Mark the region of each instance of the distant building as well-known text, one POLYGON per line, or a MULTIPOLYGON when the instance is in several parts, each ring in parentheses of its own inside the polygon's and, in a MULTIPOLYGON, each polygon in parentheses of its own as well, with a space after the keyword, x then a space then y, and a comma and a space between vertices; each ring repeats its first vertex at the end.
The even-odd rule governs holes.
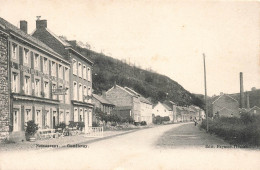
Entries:
POLYGON ((170 121, 173 121, 173 109, 166 105, 166 104, 159 102, 153 107, 153 112, 154 116, 158 116, 163 117, 168 116, 170 119, 170 121))
POLYGON ((146 121, 148 125, 149 124, 152 123, 152 103, 141 95, 133 90, 127 87, 122 87, 118 85, 114 85, 113 87, 106 92, 106 98, 110 101, 116 106, 114 111, 122 117, 132 117, 136 123, 137 122, 146 121))
POLYGON ((109 101, 103 96, 101 95, 93 94, 92 103, 93 103, 95 108, 99 108, 102 112, 109 114, 111 114, 112 111, 115 107, 116 106, 109 101))
POLYGON ((239 104, 238 100, 234 99, 234 98, 227 94, 222 94, 219 96, 214 97, 216 98, 211 104, 210 110, 209 110, 215 117, 215 115, 218 116, 233 117, 239 117, 239 104))

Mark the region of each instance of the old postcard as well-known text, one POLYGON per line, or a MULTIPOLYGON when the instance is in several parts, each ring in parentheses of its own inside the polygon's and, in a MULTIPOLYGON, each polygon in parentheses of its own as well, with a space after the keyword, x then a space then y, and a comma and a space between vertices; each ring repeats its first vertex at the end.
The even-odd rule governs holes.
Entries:
POLYGON ((122 0, 37 0, 0 0, 0 169, 48 169, 113 169, 117 170, 138 169, 248 169, 260 169, 260 18, 259 1, 220 1, 142 0, 138 1, 122 0))

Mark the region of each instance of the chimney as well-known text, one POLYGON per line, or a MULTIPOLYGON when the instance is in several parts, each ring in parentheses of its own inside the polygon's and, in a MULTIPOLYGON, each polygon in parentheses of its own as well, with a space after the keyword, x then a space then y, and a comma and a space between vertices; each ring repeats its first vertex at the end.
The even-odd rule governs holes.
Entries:
POLYGON ((23 20, 21 20, 20 23, 20 29, 27 34, 28 31, 27 26, 27 21, 23 20))
POLYGON ((247 109, 250 109, 249 94, 249 92, 246 92, 246 98, 247 96, 246 105, 247 109))
POLYGON ((245 107, 244 104, 244 96, 243 81, 243 74, 244 73, 240 72, 240 108, 244 108, 245 107))
POLYGON ((47 28, 47 20, 43 20, 37 19, 36 22, 36 29, 45 28, 47 28))

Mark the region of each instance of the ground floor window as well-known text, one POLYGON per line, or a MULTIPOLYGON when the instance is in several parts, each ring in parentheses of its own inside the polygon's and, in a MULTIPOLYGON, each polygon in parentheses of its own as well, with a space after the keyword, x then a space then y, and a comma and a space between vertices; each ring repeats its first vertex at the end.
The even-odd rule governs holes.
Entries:
POLYGON ((19 124, 20 110, 18 109, 14 109, 13 112, 13 131, 19 131, 19 124))

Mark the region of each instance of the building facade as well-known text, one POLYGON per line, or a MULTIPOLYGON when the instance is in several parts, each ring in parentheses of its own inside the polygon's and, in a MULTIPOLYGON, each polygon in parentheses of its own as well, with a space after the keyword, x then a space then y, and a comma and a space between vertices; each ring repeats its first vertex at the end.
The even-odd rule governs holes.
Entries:
POLYGON ((173 112, 172 108, 168 107, 167 105, 160 102, 158 102, 153 108, 153 114, 156 116, 164 117, 167 116, 170 118, 170 121, 173 121, 173 112))
MULTIPOLYGON (((51 43, 51 36, 45 36, 44 28, 47 28, 47 20, 36 20, 36 30, 32 36, 27 33, 27 21, 20 21, 20 29, 0 17, 0 51, 1 57, 0 64, 0 81, 1 85, 0 92, 0 113, 1 117, 0 122, 0 126, 1 139, 8 138, 14 140, 24 140, 26 123, 30 120, 34 120, 40 129, 51 128, 55 128, 58 124, 63 123, 69 124, 69 121, 79 122, 84 120, 86 129, 92 126, 92 111, 93 105, 91 101, 92 89, 92 78, 91 73, 93 63, 86 57, 82 55, 75 50, 66 42, 59 39, 51 43), (44 39, 49 37, 48 41, 44 39)), ((54 34, 50 34, 55 38, 54 34)))
POLYGON ((133 90, 127 87, 122 87, 118 85, 114 85, 113 87, 106 92, 106 98, 110 101, 116 106, 114 111, 123 117, 132 117, 136 123, 137 122, 146 121, 148 125, 149 124, 152 123, 152 103, 139 94, 133 90))
POLYGON ((36 30, 31 35, 35 37, 41 41, 46 44, 56 52, 61 55, 70 62, 71 69, 68 75, 70 79, 70 94, 69 98, 71 103, 70 112, 70 119, 75 122, 84 122, 87 131, 87 128, 92 126, 92 113, 93 105, 91 100, 92 96, 92 72, 93 62, 87 57, 83 55, 73 48, 72 42, 65 40, 51 32, 47 27, 47 20, 36 20, 36 30))
POLYGON ((65 111, 70 108, 70 102, 68 98, 70 88, 69 84, 70 80, 66 75, 68 75, 70 71, 70 63, 57 53, 45 44, 33 37, 27 34, 27 21, 20 21, 20 29, 14 26, 0 17, 0 22, 2 26, 2 30, 7 32, 8 37, 7 48, 8 84, 9 89, 8 94, 10 95, 9 106, 9 131, 10 133, 9 138, 16 140, 23 139, 26 123, 30 120, 34 120, 40 129, 49 128, 53 128, 60 123, 69 120, 65 115, 65 111), (64 87, 61 89, 57 88, 59 87, 64 87), (58 92, 62 90, 62 94, 58 92))

